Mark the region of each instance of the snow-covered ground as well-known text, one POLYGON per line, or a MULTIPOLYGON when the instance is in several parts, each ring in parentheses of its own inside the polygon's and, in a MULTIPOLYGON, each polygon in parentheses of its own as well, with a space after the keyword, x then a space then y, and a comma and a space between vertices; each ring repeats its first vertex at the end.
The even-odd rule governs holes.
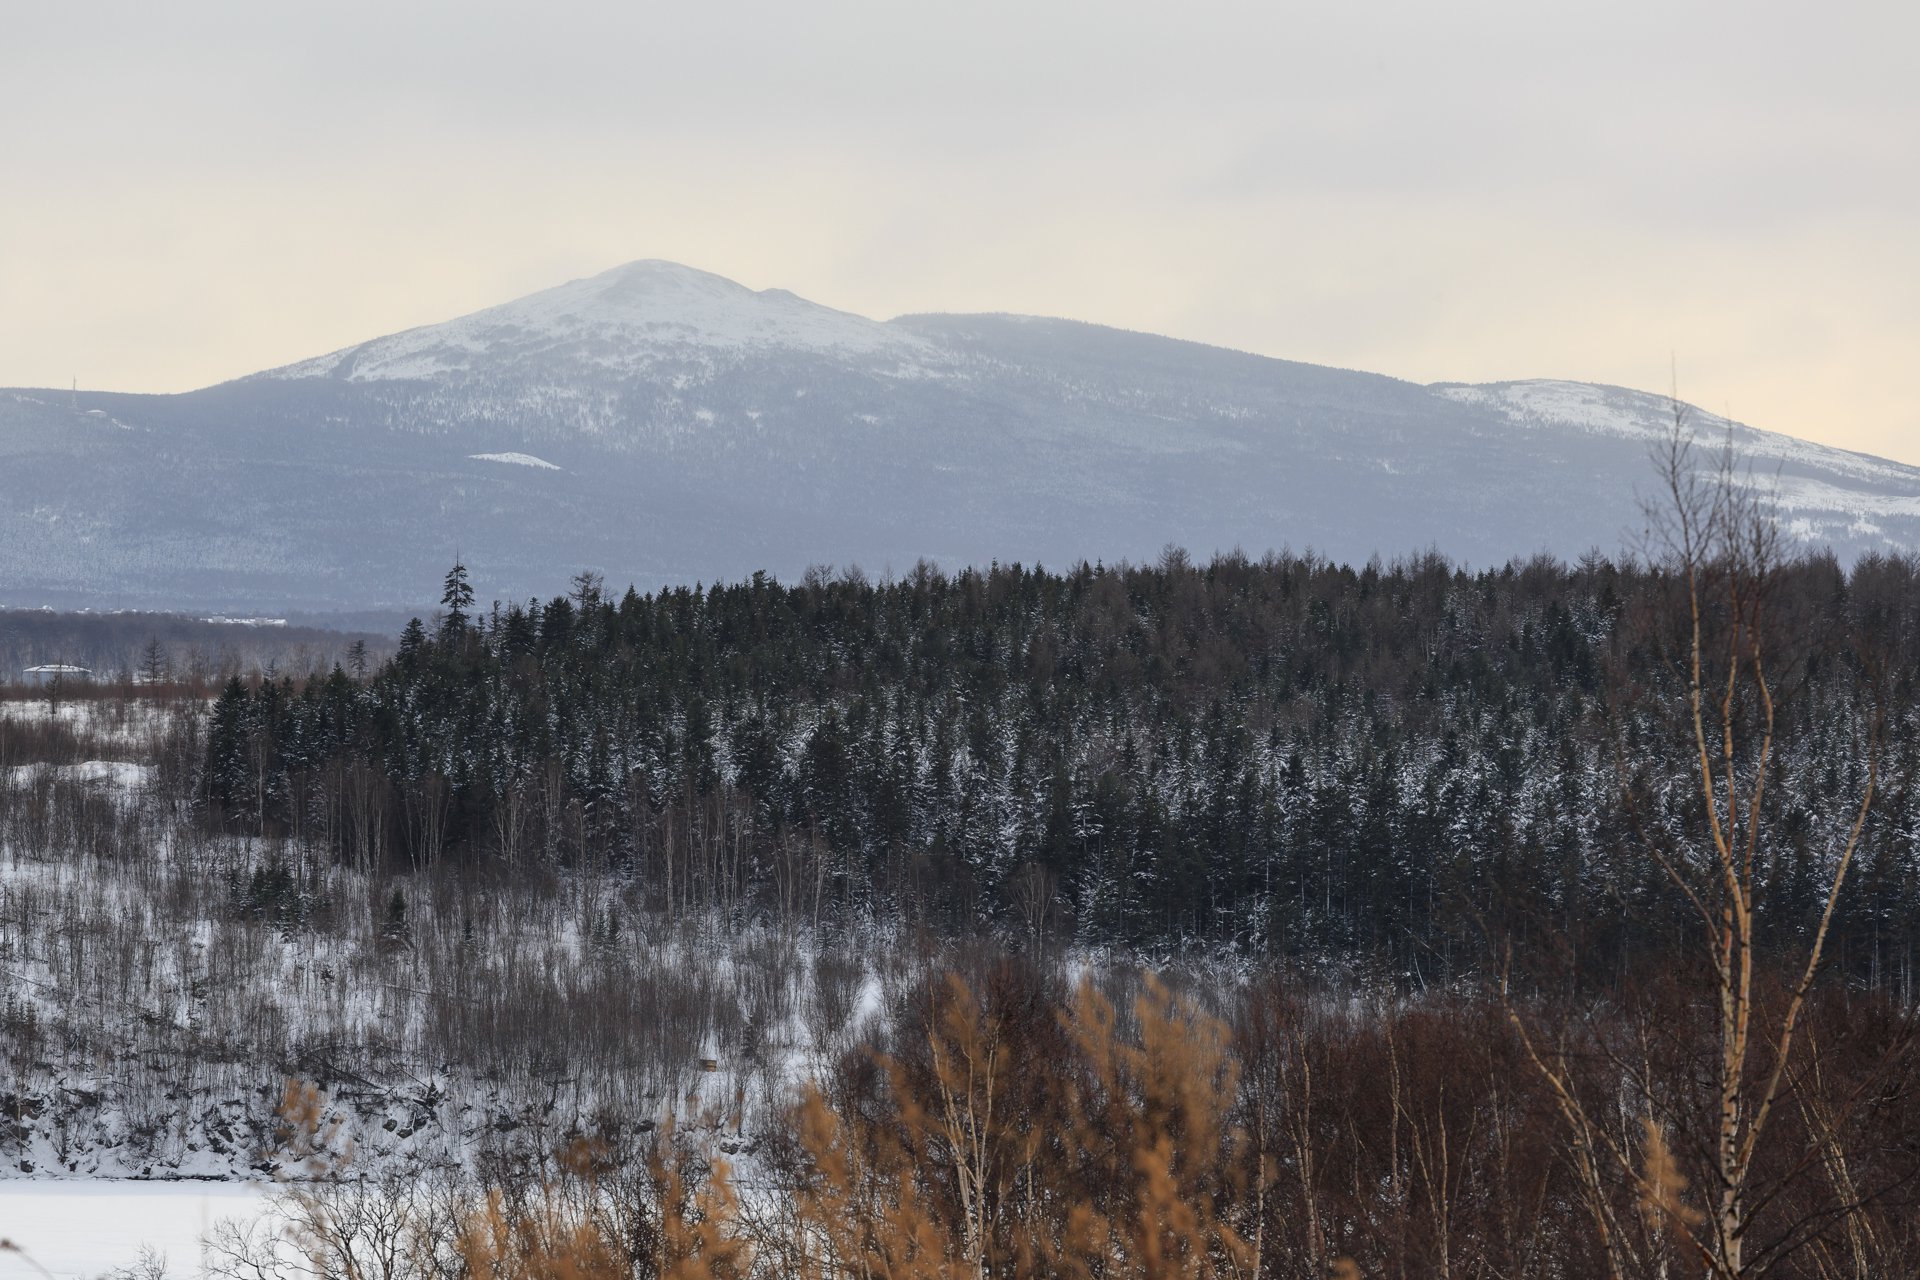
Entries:
MULTIPOLYGON (((168 1276, 178 1280, 205 1275, 201 1235, 223 1219, 251 1217, 260 1211, 272 1186, 266 1183, 99 1180, 0 1180, 0 1235, 59 1280, 97 1276, 136 1264, 145 1245, 165 1256, 168 1276)), ((40 1275, 19 1253, 0 1251, 0 1280, 40 1275)))
POLYGON ((68 765, 45 764, 12 766, 8 775, 21 784, 30 784, 34 777, 43 772, 54 778, 89 783, 100 783, 113 790, 132 792, 144 785, 153 768, 149 765, 120 761, 86 761, 68 765))
POLYGON ((170 706, 143 699, 121 700, 113 698, 66 698, 55 700, 47 698, 0 699, 0 720, 25 727, 56 722, 76 734, 91 738, 97 745, 147 748, 176 711, 170 706))

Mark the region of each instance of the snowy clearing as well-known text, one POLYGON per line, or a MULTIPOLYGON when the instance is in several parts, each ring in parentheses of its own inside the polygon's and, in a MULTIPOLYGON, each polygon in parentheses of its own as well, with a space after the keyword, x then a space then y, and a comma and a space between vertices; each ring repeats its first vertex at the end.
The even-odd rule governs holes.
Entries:
POLYGON ((43 772, 56 779, 83 782, 104 783, 109 789, 131 792, 145 785, 152 771, 152 766, 132 762, 96 760, 67 765, 40 764, 13 766, 7 771, 14 781, 22 785, 30 785, 35 776, 43 772))
POLYGON ((74 698, 60 699, 41 698, 0 700, 0 721, 24 727, 57 723, 99 747, 120 748, 145 747, 155 740, 177 711, 165 704, 140 699, 74 698))

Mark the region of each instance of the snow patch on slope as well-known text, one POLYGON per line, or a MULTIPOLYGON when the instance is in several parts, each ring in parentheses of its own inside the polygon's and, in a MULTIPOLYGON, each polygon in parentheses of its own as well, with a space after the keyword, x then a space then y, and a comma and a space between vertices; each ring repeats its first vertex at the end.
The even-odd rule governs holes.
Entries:
MULTIPOLYGON (((1530 380, 1484 384, 1434 384, 1431 391, 1459 403, 1492 408, 1516 425, 1533 428, 1574 428, 1585 432, 1654 441, 1665 437, 1673 423, 1675 404, 1669 397, 1611 386, 1554 380, 1530 380)), ((1911 488, 1920 485, 1920 469, 1747 426, 1690 405, 1680 405, 1685 422, 1697 443, 1717 446, 1732 428, 1738 457, 1755 465, 1794 464, 1862 480, 1911 488)), ((1823 485, 1835 495, 1853 496, 1842 490, 1823 485)))
POLYGON ((1434 386, 1435 393, 1460 403, 1493 408, 1518 425, 1533 427, 1569 426, 1593 433, 1651 439, 1657 438, 1671 422, 1671 404, 1664 399, 1593 384, 1543 380, 1476 385, 1442 384, 1434 386))
POLYGON ((552 471, 562 471, 561 467, 536 456, 522 452, 498 452, 467 455, 470 460, 510 464, 552 471))
POLYGON ((1866 493, 1841 488, 1810 477, 1782 476, 1776 479, 1770 477, 1760 482, 1771 491, 1774 501, 1783 512, 1812 511, 1843 511, 1864 519, 1871 517, 1920 519, 1920 494, 1907 495, 1866 493))

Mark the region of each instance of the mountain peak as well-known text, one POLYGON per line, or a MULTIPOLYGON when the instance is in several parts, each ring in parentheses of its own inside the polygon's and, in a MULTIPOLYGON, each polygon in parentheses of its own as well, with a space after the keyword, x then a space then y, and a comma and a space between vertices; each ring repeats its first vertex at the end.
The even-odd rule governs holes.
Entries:
POLYGON ((641 258, 602 271, 592 279, 655 277, 697 279, 711 281, 736 289, 746 289, 740 284, 719 274, 667 259, 641 258))
POLYGON ((529 297, 567 290, 575 290, 613 301, 636 301, 645 296, 666 293, 689 292, 716 297, 750 298, 756 295, 754 291, 724 276, 664 259, 638 259, 529 297))
POLYGON ((477 363, 550 366, 549 375, 564 379, 570 365, 591 364, 599 368, 644 367, 681 354, 784 349, 866 356, 883 353, 905 356, 925 348, 923 340, 873 320, 811 302, 781 288, 756 291, 718 274, 661 259, 641 259, 439 324, 422 326, 263 374, 280 379, 328 377, 358 382, 445 379, 473 369, 477 363))

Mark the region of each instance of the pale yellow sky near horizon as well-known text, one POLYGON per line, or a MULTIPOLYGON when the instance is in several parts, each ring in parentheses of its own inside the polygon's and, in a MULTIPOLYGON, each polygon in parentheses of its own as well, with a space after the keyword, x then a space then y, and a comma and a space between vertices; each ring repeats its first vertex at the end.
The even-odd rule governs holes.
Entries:
POLYGON ((1059 315, 1423 381, 1561 377, 1665 390, 1673 360, 1683 398, 1758 426, 1920 464, 1920 415, 1906 386, 1920 336, 1920 90, 1905 63, 1920 25, 1909 7, 1748 5, 1384 4, 1344 6, 1069 4, 706 6, 331 4, 323 14, 197 0, 164 10, 130 3, 0 16, 0 173, 0 385, 183 391, 476 309, 639 257, 663 257, 878 318, 911 311, 1000 310, 1059 315))

